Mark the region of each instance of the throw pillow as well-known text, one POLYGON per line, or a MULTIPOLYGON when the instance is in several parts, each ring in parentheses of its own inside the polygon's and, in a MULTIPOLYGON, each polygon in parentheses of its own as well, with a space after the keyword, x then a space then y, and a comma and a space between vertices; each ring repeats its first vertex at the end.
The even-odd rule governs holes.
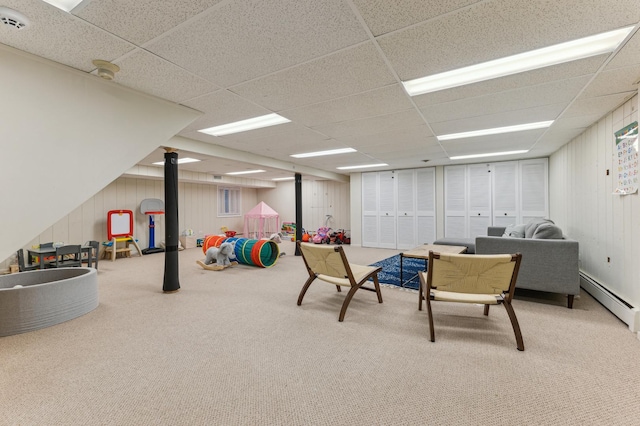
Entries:
POLYGON ((503 237, 518 238, 524 238, 525 234, 525 224, 522 224, 518 225, 508 225, 505 229, 504 234, 503 232, 503 237))
POLYGON ((554 224, 554 222, 548 219, 535 218, 530 221, 530 222, 526 224, 525 229, 525 238, 532 238, 535 233, 535 231, 539 225, 543 223, 547 223, 554 224))
POLYGON ((563 233, 561 229, 557 226, 551 223, 542 223, 537 227, 532 239, 563 239, 563 233))

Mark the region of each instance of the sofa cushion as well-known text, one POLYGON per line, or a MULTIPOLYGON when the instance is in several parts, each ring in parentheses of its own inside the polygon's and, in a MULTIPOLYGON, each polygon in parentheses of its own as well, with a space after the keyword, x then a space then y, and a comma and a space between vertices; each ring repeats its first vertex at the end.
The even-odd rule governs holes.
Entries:
POLYGON ((509 225, 506 227, 504 232, 502 236, 504 237, 517 238, 524 238, 525 236, 525 224, 522 224, 518 225, 509 225))
POLYGON ((547 219, 543 219, 535 218, 537 219, 532 219, 530 222, 525 225, 525 238, 532 238, 538 226, 543 223, 547 223, 554 224, 553 220, 547 219))
POLYGON ((532 237, 532 239, 563 239, 563 233, 561 229, 557 226, 551 223, 542 223, 536 228, 535 232, 532 237))

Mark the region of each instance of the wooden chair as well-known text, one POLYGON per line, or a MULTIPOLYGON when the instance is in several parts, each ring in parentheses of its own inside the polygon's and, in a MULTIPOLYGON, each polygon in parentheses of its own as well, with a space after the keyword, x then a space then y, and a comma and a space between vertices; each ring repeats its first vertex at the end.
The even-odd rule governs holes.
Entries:
POLYGON ((421 282, 420 289, 420 308, 424 297, 427 306, 430 331, 430 341, 435 342, 434 326, 431 301, 440 301, 479 304, 484 305, 484 315, 488 315, 490 305, 503 304, 509 316, 515 335, 518 350, 523 351, 524 347, 522 335, 512 303, 518 273, 522 257, 521 254, 471 255, 435 253, 430 250, 428 264, 428 271, 419 273, 421 282))
POLYGON ((56 256, 54 261, 50 264, 52 268, 71 267, 82 267, 81 245, 65 245, 56 248, 56 256))
POLYGON ((342 286, 350 287, 342 306, 339 316, 339 322, 343 321, 348 306, 355 292, 360 288, 376 292, 379 304, 383 302, 377 275, 382 269, 381 267, 363 266, 349 263, 347 259, 342 246, 335 246, 303 243, 298 240, 297 244, 302 256, 309 276, 299 295, 297 305, 300 306, 307 290, 313 281, 318 279, 336 286, 339 293, 342 286), (369 278, 373 278, 374 288, 368 288, 362 286, 369 278))

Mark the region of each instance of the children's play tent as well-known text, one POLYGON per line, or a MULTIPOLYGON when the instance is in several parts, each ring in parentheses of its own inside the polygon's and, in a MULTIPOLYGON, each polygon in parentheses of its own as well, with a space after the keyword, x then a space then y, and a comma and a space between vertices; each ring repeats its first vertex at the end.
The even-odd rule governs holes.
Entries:
POLYGON ((253 239, 269 238, 274 233, 279 232, 280 225, 279 214, 265 203, 261 202, 245 214, 244 235, 245 237, 253 239))

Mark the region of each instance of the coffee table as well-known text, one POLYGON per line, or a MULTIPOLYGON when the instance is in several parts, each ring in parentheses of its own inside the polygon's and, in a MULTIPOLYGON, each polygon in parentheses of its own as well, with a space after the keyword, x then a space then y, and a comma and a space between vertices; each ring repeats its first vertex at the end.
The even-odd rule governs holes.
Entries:
POLYGON ((403 274, 403 258, 409 258, 424 259, 425 263, 425 272, 427 269, 427 263, 429 255, 429 251, 432 251, 442 253, 450 253, 455 254, 464 253, 467 249, 467 247, 461 246, 443 245, 425 244, 406 252, 402 252, 399 254, 400 258, 400 282, 402 287, 404 287, 403 274))

